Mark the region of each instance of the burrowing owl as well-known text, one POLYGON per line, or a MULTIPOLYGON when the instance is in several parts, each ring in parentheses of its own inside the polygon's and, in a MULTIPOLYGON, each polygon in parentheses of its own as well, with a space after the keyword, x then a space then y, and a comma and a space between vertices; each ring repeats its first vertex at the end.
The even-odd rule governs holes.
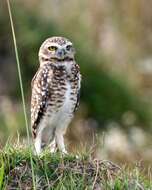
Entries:
POLYGON ((64 135, 78 105, 80 88, 81 76, 79 71, 79 67, 74 58, 75 50, 72 43, 68 39, 61 37, 52 37, 45 40, 41 46, 39 52, 39 58, 40 66, 37 72, 32 80, 32 86, 31 109, 31 124, 35 147, 36 151, 38 154, 41 152, 43 145, 50 145, 52 151, 54 151, 56 145, 60 151, 66 153, 64 142, 64 135))

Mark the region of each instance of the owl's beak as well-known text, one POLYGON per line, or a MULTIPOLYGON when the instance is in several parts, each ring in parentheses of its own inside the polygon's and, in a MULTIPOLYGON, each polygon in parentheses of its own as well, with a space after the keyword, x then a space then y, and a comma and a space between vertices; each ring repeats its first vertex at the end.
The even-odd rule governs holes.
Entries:
POLYGON ((60 59, 64 59, 66 53, 65 49, 60 49, 57 51, 57 55, 60 59))

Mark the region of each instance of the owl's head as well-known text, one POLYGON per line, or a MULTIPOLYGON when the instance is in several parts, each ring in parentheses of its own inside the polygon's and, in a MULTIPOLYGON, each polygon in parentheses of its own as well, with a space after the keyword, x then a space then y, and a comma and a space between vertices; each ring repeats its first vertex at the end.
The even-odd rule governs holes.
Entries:
POLYGON ((63 37, 51 37, 47 39, 42 43, 42 44, 39 51, 39 56, 40 62, 42 61, 49 60, 61 61, 70 60, 74 60, 75 50, 71 41, 63 37))

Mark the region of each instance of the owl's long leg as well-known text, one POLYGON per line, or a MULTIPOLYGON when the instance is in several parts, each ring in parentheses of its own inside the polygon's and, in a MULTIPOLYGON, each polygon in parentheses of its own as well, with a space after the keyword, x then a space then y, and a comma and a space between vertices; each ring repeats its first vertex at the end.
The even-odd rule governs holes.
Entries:
POLYGON ((42 133, 40 130, 36 137, 34 141, 35 141, 34 144, 37 155, 38 154, 42 153, 41 152, 41 147, 42 137, 42 133))
POLYGON ((46 128, 47 124, 46 120, 44 118, 39 125, 37 127, 37 133, 34 144, 35 145, 36 153, 39 154, 41 153, 42 149, 42 143, 46 142, 44 140, 44 129, 46 128))
POLYGON ((55 136, 58 149, 63 153, 67 154, 67 152, 65 148, 64 139, 64 135, 63 131, 59 129, 60 130, 57 129, 55 133, 55 136))
POLYGON ((68 117, 65 119, 64 117, 64 120, 61 120, 56 129, 55 134, 56 141, 58 149, 63 153, 67 154, 67 151, 65 147, 64 140, 64 135, 66 132, 66 130, 71 121, 72 117, 68 117))
POLYGON ((48 124, 47 129, 46 127, 43 131, 42 141, 46 144, 44 145, 48 145, 49 143, 50 152, 53 153, 56 151, 56 147, 55 134, 55 128, 52 122, 51 121, 51 125, 49 122, 49 126, 48 124))
POLYGON ((52 153, 56 152, 57 147, 56 146, 56 142, 55 138, 54 138, 49 145, 50 151, 52 153))

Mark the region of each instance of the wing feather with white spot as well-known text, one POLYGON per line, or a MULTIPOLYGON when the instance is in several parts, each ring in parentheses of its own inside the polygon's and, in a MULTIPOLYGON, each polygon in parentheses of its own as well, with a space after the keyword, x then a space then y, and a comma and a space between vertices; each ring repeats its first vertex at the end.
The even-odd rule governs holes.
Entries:
POLYGON ((45 113, 47 109, 48 98, 49 100, 51 96, 51 87, 53 75, 53 71, 49 68, 47 66, 45 67, 39 68, 39 69, 33 78, 31 83, 32 87, 31 107, 31 121, 32 133, 34 137, 36 137, 37 129, 38 131, 38 126, 45 113))

